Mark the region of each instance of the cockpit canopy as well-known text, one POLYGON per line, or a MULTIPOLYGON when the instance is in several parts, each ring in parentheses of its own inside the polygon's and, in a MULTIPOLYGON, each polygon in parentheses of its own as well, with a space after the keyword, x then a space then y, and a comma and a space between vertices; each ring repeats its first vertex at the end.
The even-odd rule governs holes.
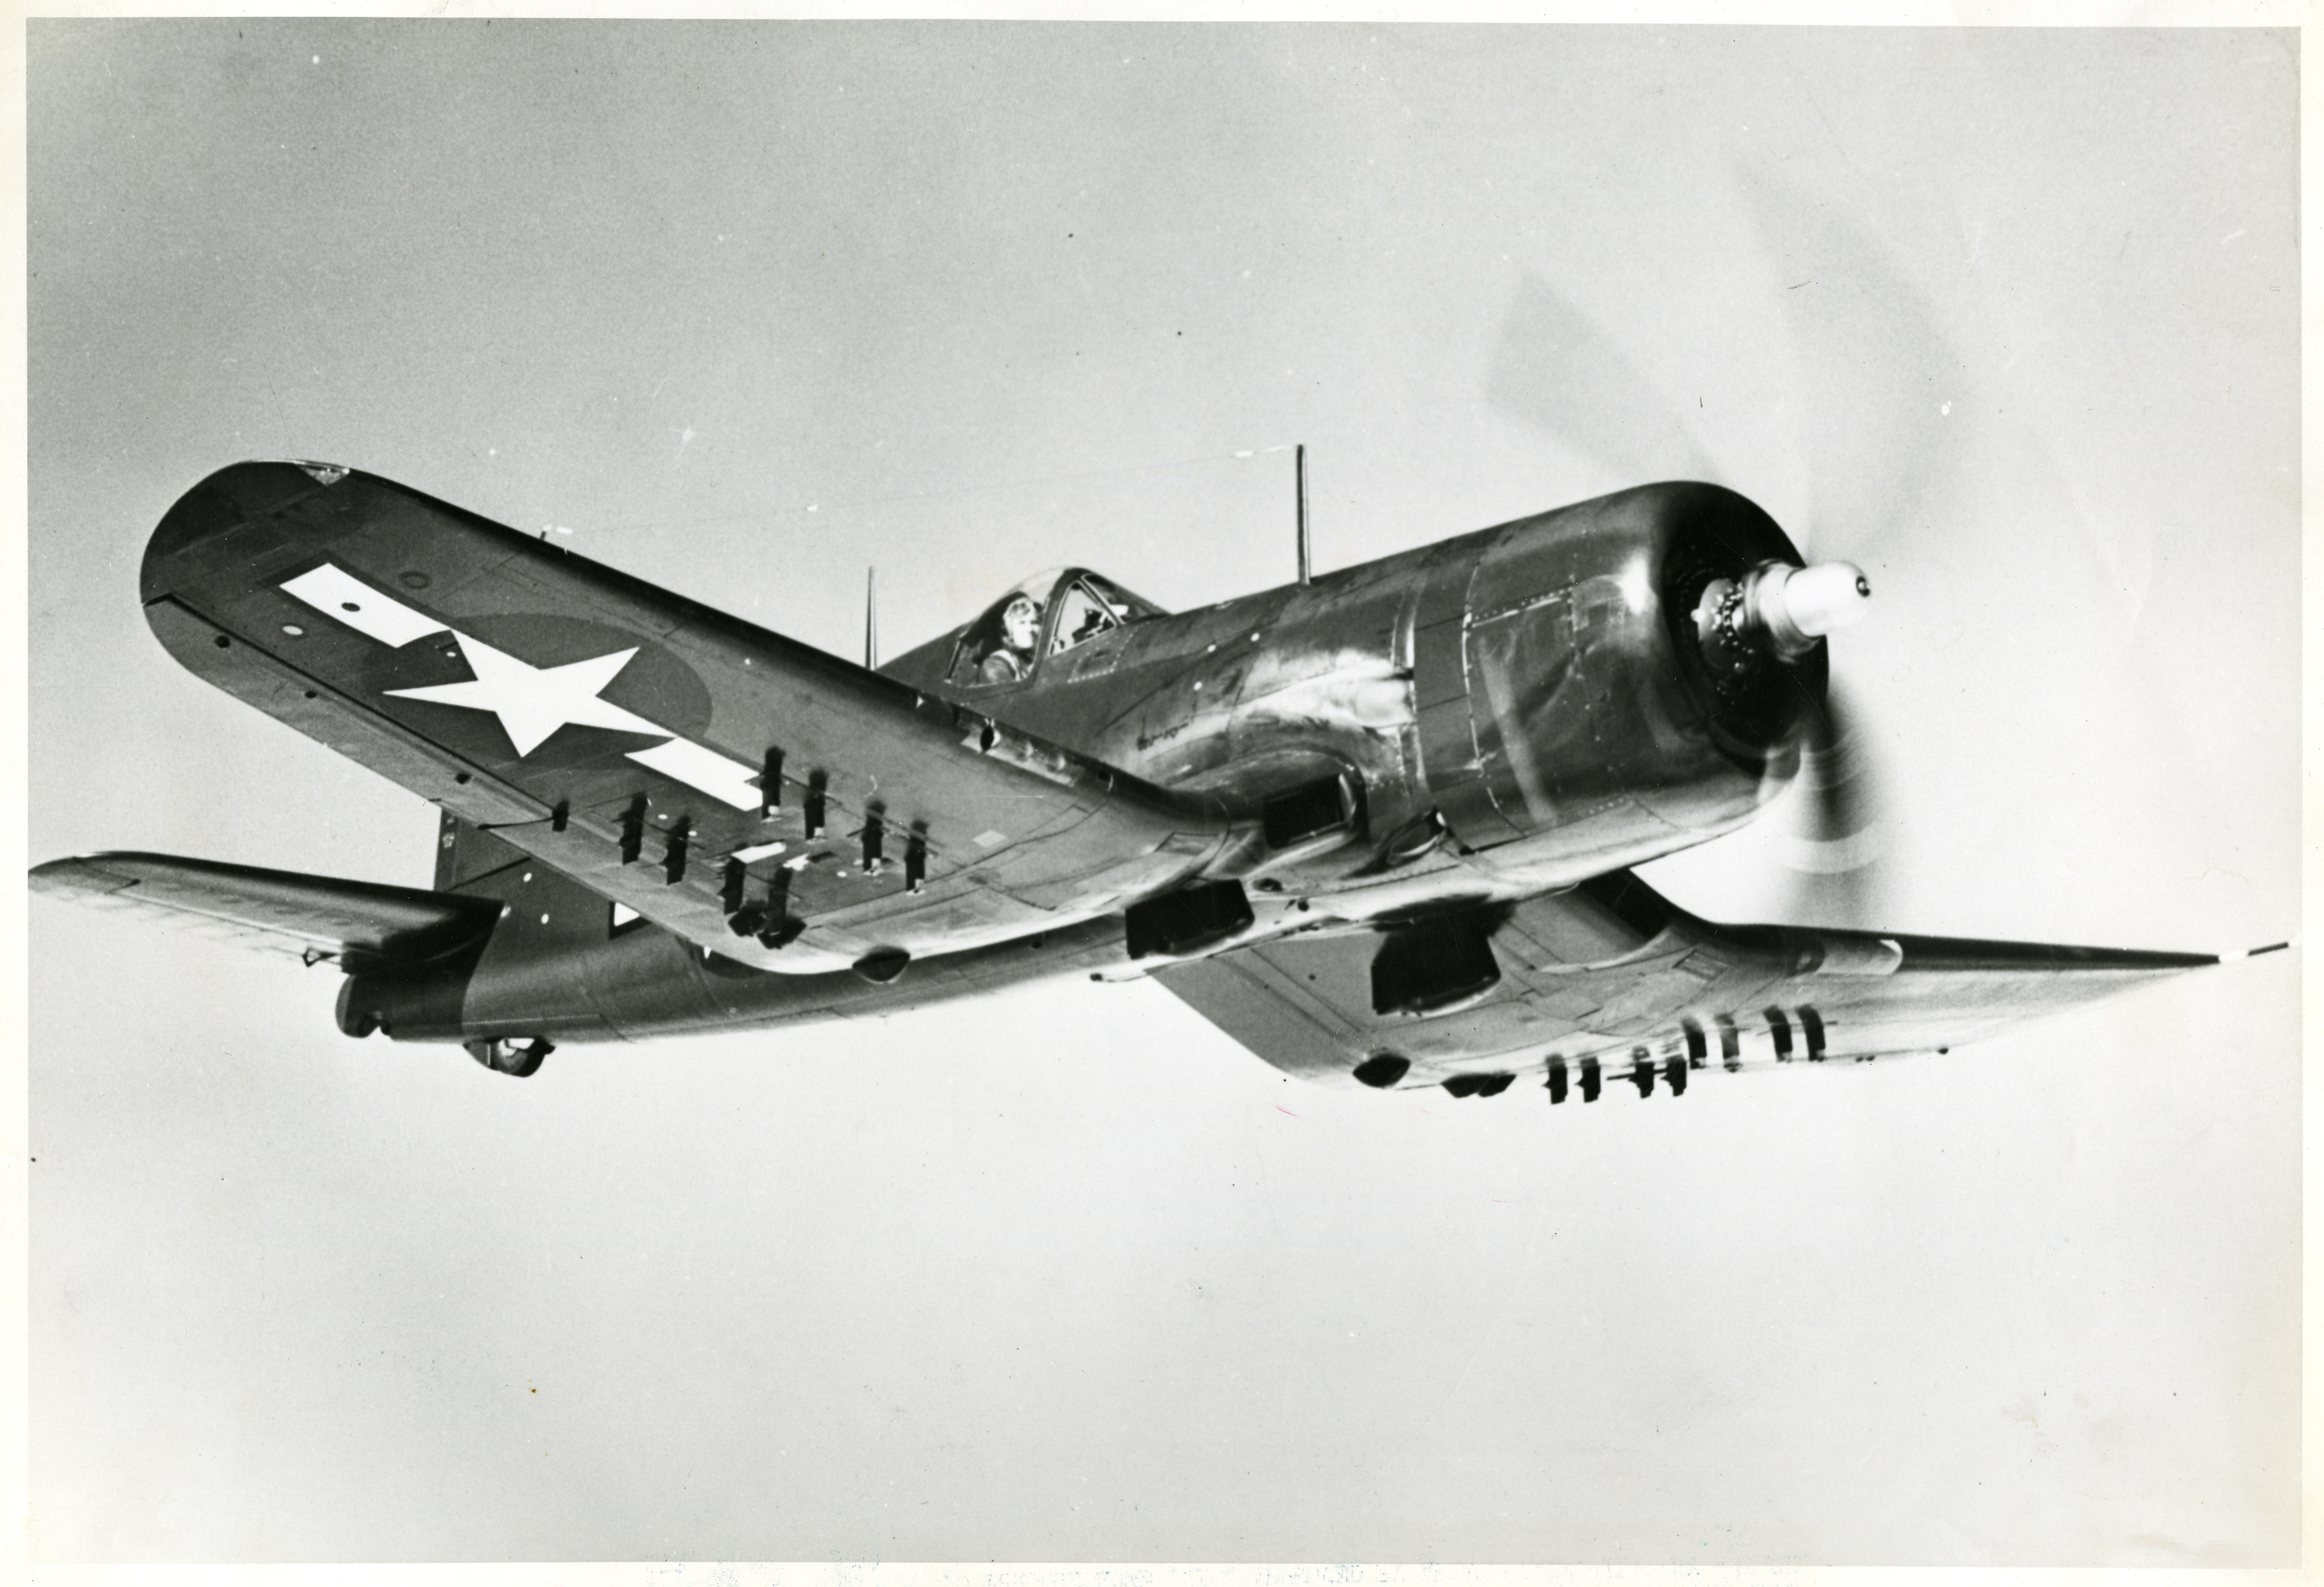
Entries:
POLYGON ((1070 650, 1129 624, 1165 614, 1161 609, 1085 568, 1049 569, 1018 583, 967 628, 955 649, 947 680, 956 686, 982 686, 1018 682, 1031 676, 1041 657, 1070 650))

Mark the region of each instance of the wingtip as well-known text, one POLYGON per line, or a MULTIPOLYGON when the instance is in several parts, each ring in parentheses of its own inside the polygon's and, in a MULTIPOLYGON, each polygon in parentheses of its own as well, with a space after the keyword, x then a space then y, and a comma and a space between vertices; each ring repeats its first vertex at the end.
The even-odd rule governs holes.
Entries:
POLYGON ((2296 936, 2285 940, 2246 949, 2233 950, 2218 955, 2218 961, 2222 963, 2236 962, 2271 953, 2286 950, 2298 945, 2300 939, 2296 936))
POLYGON ((55 858, 32 867, 27 874, 31 892, 58 898, 82 898, 105 895, 134 885, 135 878, 107 870, 102 862, 115 856, 104 852, 55 858))

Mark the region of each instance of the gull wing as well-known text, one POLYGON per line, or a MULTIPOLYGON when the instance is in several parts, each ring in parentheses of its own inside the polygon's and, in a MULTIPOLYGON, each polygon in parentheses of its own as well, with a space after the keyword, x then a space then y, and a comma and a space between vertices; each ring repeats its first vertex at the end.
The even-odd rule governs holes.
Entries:
POLYGON ((1615 872, 1567 893, 1394 931, 1299 934, 1157 970, 1164 986, 1257 1055, 1287 1071, 1314 1078, 1357 1077, 1375 1085, 1447 1083, 1457 1093, 1499 1089, 1517 1072, 1547 1070, 1559 1095, 1564 1076, 1603 1076, 1683 1086, 1688 1073, 1936 1051, 2018 1023, 2219 960, 2215 956, 1799 928, 1716 925, 1675 908, 1628 872, 1615 872), (1434 1009, 1409 990, 1434 978, 1445 1001, 1434 1009))
POLYGON ((143 567, 143 597, 156 636, 190 670, 697 945, 771 969, 810 971, 1002 941, 1111 912, 1198 871, 1225 843, 1231 824, 1213 798, 1172 793, 876 674, 378 477, 321 464, 249 463, 213 474, 174 506, 152 536, 143 567))

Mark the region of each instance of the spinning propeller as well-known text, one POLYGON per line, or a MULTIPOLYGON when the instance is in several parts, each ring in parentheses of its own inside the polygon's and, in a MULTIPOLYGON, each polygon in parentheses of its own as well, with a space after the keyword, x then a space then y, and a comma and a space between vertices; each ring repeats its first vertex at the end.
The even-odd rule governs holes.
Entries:
MULTIPOLYGON (((1727 623, 1730 639, 1756 626, 1780 654, 1796 654, 1861 619, 1871 590, 1863 567, 1894 565, 1896 533, 1927 518, 1963 460, 1964 426, 1950 419, 1965 384, 1962 364, 1924 298, 1858 227, 1754 172, 1738 170, 1738 187, 1766 247, 1766 281, 1796 362, 1797 440, 1816 494, 1812 523, 1784 525, 1812 560, 1806 569, 1773 569, 1752 588, 1716 592, 1733 610, 1697 613, 1698 625, 1727 623)), ((1635 483, 1674 478, 1704 479, 1751 491, 1765 479, 1714 463, 1692 412, 1674 400, 1591 318, 1536 277, 1520 282, 1489 377, 1489 396, 1497 407, 1635 483)), ((1762 819, 1792 879, 1790 913, 1840 923, 1870 923, 1879 913, 1877 860, 1883 844, 1869 738, 1849 704, 1837 656, 1829 693, 1807 731, 1797 783, 1762 819)))

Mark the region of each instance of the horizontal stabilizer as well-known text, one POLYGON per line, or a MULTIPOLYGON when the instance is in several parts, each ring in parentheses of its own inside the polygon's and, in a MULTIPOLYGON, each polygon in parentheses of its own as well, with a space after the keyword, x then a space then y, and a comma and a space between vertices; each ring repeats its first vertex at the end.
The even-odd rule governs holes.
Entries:
POLYGON ((62 858, 36 867, 29 876, 33 891, 81 903, 136 912, 222 940, 298 957, 309 964, 336 959, 350 968, 421 961, 450 953, 482 938, 501 911, 497 901, 155 854, 124 852, 62 858))

